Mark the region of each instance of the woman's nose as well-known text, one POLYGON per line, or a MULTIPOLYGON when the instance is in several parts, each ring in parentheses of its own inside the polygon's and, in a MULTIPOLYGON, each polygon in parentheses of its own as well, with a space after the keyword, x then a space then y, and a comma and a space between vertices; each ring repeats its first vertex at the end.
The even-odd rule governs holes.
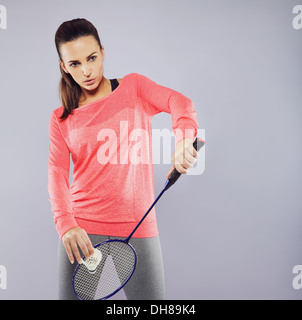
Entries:
POLYGON ((88 66, 83 65, 83 69, 82 67, 84 76, 88 76, 92 73, 91 72, 88 67, 88 66))

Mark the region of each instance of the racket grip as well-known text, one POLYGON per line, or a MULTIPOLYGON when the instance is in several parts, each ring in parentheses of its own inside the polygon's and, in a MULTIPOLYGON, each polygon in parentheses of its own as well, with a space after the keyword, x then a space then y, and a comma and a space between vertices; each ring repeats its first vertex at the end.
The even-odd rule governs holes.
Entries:
MULTIPOLYGON (((170 175, 166 183, 164 191, 170 188, 178 179, 181 175, 175 168, 170 175)), ((196 138, 193 144, 193 146, 197 152, 204 146, 205 142, 206 141, 201 140, 200 138, 196 138)))

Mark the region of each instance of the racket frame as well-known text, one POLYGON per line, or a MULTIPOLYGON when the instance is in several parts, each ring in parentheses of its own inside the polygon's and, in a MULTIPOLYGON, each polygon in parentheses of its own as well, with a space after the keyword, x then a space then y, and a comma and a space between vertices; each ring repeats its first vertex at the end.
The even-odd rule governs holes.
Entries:
MULTIPOLYGON (((117 239, 111 239, 104 241, 94 246, 94 248, 97 248, 102 245, 109 242, 120 242, 124 243, 129 246, 132 250, 134 254, 135 259, 133 268, 131 273, 121 286, 112 293, 100 299, 95 299, 98 300, 106 300, 117 293, 118 292, 125 286, 132 276, 136 268, 138 259, 137 254, 135 248, 126 240, 130 241, 127 239, 123 240, 117 239)), ((75 289, 74 283, 74 279, 76 275, 78 268, 82 265, 78 264, 75 269, 73 275, 72 280, 72 284, 73 290, 77 298, 77 299, 82 300, 78 295, 75 289)), ((81 259, 84 259, 84 255, 83 258, 81 259)))

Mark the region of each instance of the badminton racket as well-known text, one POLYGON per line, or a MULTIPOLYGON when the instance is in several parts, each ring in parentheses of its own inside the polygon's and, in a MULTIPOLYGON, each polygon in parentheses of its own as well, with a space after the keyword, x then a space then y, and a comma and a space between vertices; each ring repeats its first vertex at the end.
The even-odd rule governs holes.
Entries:
MULTIPOLYGON (((83 257, 81 263, 76 266, 72 279, 73 289, 77 298, 81 300, 106 300, 115 294, 124 287, 134 273, 137 263, 137 254, 134 248, 129 242, 135 232, 164 193, 167 190, 176 182, 181 175, 176 169, 174 169, 165 184, 163 189, 150 207, 131 233, 125 240, 115 239, 108 240, 98 244, 94 248, 94 254, 87 259, 83 257)), ((199 138, 196 138, 193 145, 198 152, 205 142, 199 138)))

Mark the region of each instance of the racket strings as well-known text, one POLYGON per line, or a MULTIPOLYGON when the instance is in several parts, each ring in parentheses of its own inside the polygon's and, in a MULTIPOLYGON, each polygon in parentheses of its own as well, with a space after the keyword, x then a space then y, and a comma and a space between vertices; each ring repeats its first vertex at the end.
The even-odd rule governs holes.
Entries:
POLYGON ((111 295, 125 284, 133 272, 136 264, 136 256, 132 247, 123 241, 110 240, 99 245, 96 249, 101 251, 102 255, 102 259, 94 273, 90 272, 85 265, 79 265, 74 277, 74 290, 78 298, 85 300, 99 300, 104 299, 111 295))

